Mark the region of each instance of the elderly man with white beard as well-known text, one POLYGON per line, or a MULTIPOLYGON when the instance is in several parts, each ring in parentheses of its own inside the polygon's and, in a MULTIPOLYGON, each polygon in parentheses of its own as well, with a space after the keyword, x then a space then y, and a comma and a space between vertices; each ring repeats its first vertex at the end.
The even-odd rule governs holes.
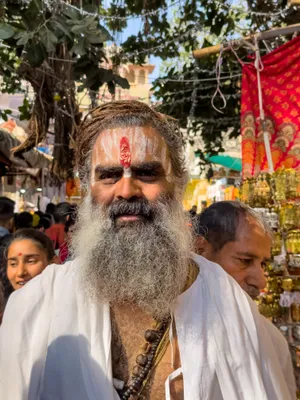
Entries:
POLYGON ((262 324, 255 306, 235 281, 218 266, 191 252, 191 235, 181 204, 186 181, 181 134, 173 121, 137 101, 122 101, 103 105, 93 110, 84 120, 78 134, 77 147, 77 164, 81 179, 87 193, 80 210, 77 231, 73 238, 74 260, 62 266, 51 265, 40 275, 11 297, 5 312, 0 334, 0 398, 7 400, 114 400, 161 399, 183 400, 287 400, 291 398, 268 332, 262 324))

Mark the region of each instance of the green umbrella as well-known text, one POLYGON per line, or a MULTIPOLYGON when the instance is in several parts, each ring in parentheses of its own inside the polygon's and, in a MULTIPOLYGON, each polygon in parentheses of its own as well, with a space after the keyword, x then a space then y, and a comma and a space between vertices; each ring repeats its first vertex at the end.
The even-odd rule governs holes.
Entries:
POLYGON ((212 163, 215 164, 221 165, 227 168, 237 171, 242 171, 242 158, 232 157, 228 155, 224 155, 218 154, 219 155, 210 156, 206 156, 206 159, 212 163))

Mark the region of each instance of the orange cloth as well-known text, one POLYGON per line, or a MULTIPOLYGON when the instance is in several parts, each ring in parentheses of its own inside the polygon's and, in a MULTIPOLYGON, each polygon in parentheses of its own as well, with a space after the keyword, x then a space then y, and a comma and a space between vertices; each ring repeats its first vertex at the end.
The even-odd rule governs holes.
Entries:
POLYGON ((48 229, 46 231, 47 236, 52 240, 53 244, 55 250, 60 248, 60 247, 64 242, 65 238, 65 234, 64 229, 65 228, 64 224, 54 224, 48 229))

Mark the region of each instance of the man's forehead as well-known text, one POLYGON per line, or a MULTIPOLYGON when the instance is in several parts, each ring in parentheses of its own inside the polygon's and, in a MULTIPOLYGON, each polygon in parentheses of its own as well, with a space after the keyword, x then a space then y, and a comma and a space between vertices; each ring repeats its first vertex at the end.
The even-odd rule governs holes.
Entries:
POLYGON ((127 143, 127 150, 130 154, 133 163, 140 163, 155 160, 164 163, 169 157, 168 149, 165 141, 159 133, 153 127, 146 127, 135 126, 131 127, 120 127, 112 129, 107 129, 100 133, 95 143, 93 150, 93 161, 103 163, 119 163, 122 153, 123 144, 127 143))

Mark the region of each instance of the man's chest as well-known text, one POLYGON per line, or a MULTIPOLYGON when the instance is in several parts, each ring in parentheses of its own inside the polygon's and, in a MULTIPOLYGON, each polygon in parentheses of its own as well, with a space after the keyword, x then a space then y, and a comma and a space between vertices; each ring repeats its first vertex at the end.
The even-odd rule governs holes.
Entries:
MULTIPOLYGON (((112 339, 112 355, 113 377, 124 382, 129 388, 135 378, 142 369, 139 363, 141 356, 149 357, 149 354, 142 330, 138 325, 130 331, 124 331, 124 321, 118 326, 114 324, 112 339)), ((155 359, 148 375, 143 382, 143 390, 137 395, 130 397, 130 399, 139 400, 162 400, 166 398, 165 384, 171 374, 181 366, 178 342, 176 336, 173 341, 173 346, 171 346, 167 335, 165 335, 165 345, 162 352, 162 346, 158 346, 158 351, 155 356, 155 359)), ((170 381, 170 396, 171 400, 183 400, 183 379, 181 374, 178 377, 170 381)))

